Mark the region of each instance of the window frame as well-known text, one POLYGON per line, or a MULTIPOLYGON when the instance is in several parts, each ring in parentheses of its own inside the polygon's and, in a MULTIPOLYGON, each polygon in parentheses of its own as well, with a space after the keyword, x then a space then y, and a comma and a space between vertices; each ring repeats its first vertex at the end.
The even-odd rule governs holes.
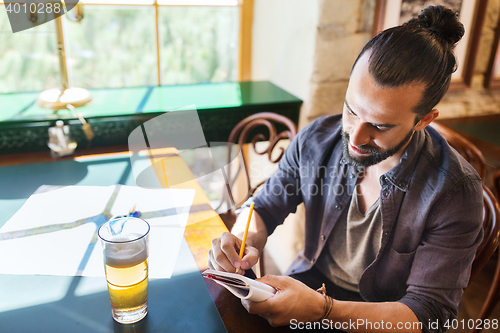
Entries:
MULTIPOLYGON (((238 3, 232 6, 239 7, 239 21, 238 56, 237 54, 238 63, 237 67, 238 73, 238 81, 247 81, 251 80, 251 58, 252 30, 253 14, 254 0, 236 0, 238 3)), ((213 6, 232 7, 231 5, 225 4, 217 4, 215 0, 213 4, 196 4, 197 0, 185 0, 183 4, 179 1, 172 1, 173 3, 167 3, 163 4, 157 0, 153 0, 148 3, 133 3, 134 0, 129 2, 116 0, 116 3, 112 0, 108 2, 95 2, 91 0, 88 2, 79 0, 83 5, 94 6, 111 6, 115 7, 122 6, 140 6, 144 7, 153 6, 155 18, 155 31, 157 70, 157 80, 156 85, 161 87, 161 73, 159 23, 159 7, 178 6, 213 6)), ((13 0, 8 3, 25 2, 21 0, 17 1, 13 0)), ((0 0, 0 5, 3 5, 6 1, 0 0)), ((63 27, 63 36, 67 33, 63 27)), ((69 67, 68 62, 68 58, 65 65, 69 67)), ((168 2, 170 0, 163 0, 168 2)))

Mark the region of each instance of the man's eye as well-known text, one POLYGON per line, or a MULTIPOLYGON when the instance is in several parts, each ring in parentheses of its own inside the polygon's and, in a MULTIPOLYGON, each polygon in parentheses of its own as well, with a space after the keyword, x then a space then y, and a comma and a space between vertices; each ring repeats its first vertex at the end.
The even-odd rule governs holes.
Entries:
POLYGON ((386 127, 374 126, 379 132, 384 132, 388 130, 389 128, 386 127))

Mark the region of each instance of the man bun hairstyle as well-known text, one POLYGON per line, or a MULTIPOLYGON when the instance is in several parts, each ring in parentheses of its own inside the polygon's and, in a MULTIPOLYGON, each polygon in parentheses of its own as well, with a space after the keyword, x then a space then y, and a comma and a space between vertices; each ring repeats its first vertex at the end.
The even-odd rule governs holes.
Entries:
POLYGON ((465 31, 463 25, 458 19, 458 14, 452 10, 443 6, 431 6, 422 10, 418 17, 411 19, 402 25, 385 30, 372 38, 365 46, 354 63, 353 69, 359 59, 365 52, 369 51, 369 71, 376 84, 385 88, 395 88, 406 85, 415 84, 425 84, 422 99, 413 111, 417 114, 416 123, 430 112, 441 99, 449 88, 451 76, 457 67, 457 62, 453 51, 457 42, 461 39, 465 31))
POLYGON ((416 21, 420 22, 421 26, 425 28, 430 32, 435 34, 438 38, 443 40, 449 44, 452 49, 455 45, 463 36, 465 31, 462 23, 458 21, 458 14, 452 10, 442 6, 432 6, 422 10, 417 18, 409 20, 406 24, 411 24, 416 21))

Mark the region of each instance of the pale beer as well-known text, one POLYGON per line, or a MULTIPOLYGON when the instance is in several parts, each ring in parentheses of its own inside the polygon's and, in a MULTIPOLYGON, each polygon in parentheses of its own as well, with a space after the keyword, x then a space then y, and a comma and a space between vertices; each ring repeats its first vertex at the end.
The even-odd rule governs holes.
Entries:
MULTIPOLYGON (((140 233, 127 233, 123 230, 129 229, 121 226, 114 231, 112 226, 108 228, 110 232, 106 236, 106 231, 100 231, 104 226, 99 230, 99 235, 103 242, 103 250, 106 276, 113 318, 120 323, 134 323, 145 317, 147 313, 148 287, 148 232, 144 235, 140 233)), ((145 221, 135 219, 145 223, 145 221)))

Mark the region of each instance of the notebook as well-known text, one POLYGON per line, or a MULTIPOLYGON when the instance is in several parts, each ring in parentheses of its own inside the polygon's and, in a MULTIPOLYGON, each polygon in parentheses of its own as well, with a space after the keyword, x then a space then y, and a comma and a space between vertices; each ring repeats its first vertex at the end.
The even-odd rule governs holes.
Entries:
POLYGON ((240 274, 224 272, 208 269, 202 273, 203 277, 210 279, 229 290, 232 294, 241 299, 249 300, 255 302, 261 302, 271 297, 276 293, 276 289, 271 286, 241 275, 240 274))

